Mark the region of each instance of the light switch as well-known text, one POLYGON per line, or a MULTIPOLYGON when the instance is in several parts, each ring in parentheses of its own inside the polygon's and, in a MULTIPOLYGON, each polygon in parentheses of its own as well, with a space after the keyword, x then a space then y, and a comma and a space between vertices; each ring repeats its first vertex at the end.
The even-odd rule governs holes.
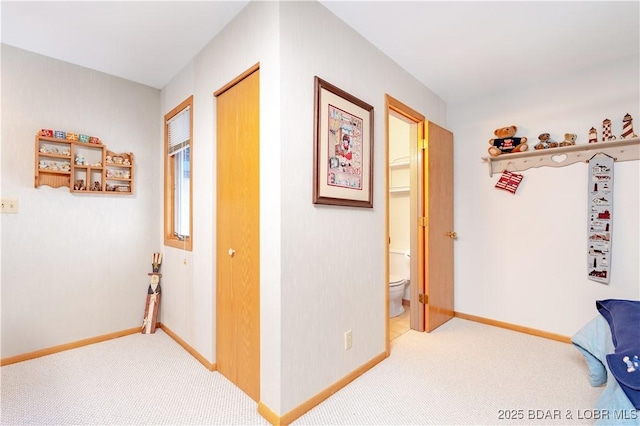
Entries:
POLYGON ((18 211, 18 200, 16 199, 8 199, 3 198, 2 200, 1 198, 1 213, 17 213, 18 211))

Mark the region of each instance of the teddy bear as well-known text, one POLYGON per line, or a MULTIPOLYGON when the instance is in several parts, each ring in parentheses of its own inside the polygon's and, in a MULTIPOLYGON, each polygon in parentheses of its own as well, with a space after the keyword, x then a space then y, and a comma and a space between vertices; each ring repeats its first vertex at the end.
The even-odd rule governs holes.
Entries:
POLYGON ((84 180, 76 180, 74 186, 74 190, 86 190, 86 186, 85 185, 84 180))
POLYGON ((491 156, 498 156, 504 153, 512 153, 524 151, 528 149, 527 141, 527 137, 516 137, 514 136, 517 131, 517 126, 512 125, 505 127, 499 128, 494 131, 494 135, 498 138, 490 139, 489 142, 490 146, 488 151, 491 156))
POLYGON ((562 147, 567 146, 571 146, 576 144, 577 134, 567 133, 565 133, 565 137, 564 141, 560 142, 559 146, 562 147))
POLYGON ((547 148, 557 147, 557 142, 551 139, 550 134, 548 133, 541 133, 538 137, 538 138, 540 142, 534 146, 534 149, 538 150, 543 149, 549 149, 547 148))

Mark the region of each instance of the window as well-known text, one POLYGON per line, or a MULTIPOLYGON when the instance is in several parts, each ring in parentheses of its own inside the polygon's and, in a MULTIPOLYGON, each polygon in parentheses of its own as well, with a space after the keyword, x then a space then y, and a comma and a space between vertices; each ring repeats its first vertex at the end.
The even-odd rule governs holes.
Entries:
POLYGON ((164 241, 166 245, 190 251, 192 250, 192 174, 193 142, 192 136, 193 96, 191 96, 171 111, 165 115, 165 188, 164 211, 164 241))

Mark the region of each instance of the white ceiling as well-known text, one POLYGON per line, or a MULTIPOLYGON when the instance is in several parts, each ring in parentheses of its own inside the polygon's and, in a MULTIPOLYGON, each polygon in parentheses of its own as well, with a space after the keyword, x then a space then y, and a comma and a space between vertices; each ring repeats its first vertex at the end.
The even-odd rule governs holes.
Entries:
MULTIPOLYGON (((447 102, 457 102, 489 91, 506 90, 515 85, 573 73, 598 64, 633 55, 638 57, 640 50, 640 1, 496 1, 338 1, 320 0, 322 4, 361 34, 447 102)), ((3 43, 94 69, 161 89, 190 60, 249 2, 245 1, 160 1, 120 2, 98 1, 44 2, 2 1, 0 10, 2 21, 1 39, 3 43)))

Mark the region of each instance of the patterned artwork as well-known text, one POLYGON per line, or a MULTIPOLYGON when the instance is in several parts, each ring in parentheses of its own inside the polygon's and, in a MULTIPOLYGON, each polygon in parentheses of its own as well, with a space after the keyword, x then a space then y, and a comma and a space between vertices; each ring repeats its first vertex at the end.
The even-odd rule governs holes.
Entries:
POLYGON ((515 173, 508 171, 504 171, 495 186, 496 188, 505 190, 513 194, 515 194, 516 191, 523 178, 522 174, 515 173))
POLYGON ((590 280, 608 284, 610 279, 611 249, 613 193, 613 173, 614 159, 606 154, 600 153, 593 156, 589 163, 589 190, 588 237, 588 253, 587 258, 588 276, 590 280))
POLYGON ((363 132, 363 119, 355 116, 329 104, 328 109, 328 153, 327 185, 355 190, 362 190, 363 132))

